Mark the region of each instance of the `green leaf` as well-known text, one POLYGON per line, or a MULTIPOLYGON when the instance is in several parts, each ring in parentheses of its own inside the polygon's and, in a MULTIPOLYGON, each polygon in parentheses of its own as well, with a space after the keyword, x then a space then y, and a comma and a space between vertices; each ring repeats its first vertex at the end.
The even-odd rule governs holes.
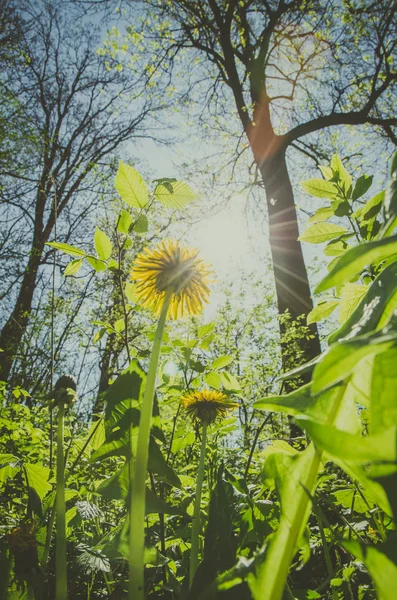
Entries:
POLYGON ((339 286, 360 274, 361 271, 373 263, 383 260, 397 254, 397 235, 377 241, 369 242, 357 245, 349 250, 339 258, 333 268, 320 283, 316 288, 315 293, 320 293, 334 286, 339 286))
POLYGON ((218 370, 223 368, 228 365, 234 361, 234 357, 229 355, 219 356, 212 364, 211 367, 214 370, 218 370))
POLYGON ((0 487, 7 482, 8 479, 11 479, 18 474, 20 470, 20 466, 13 466, 17 463, 13 461, 11 464, 6 464, 3 466, 0 465, 0 487))
POLYGON ((211 387, 216 389, 219 390, 221 386, 222 381, 221 380, 221 375, 217 372, 212 371, 210 372, 205 374, 204 377, 205 382, 211 387))
POLYGON ((336 185, 332 182, 321 179, 314 178, 307 180, 301 182, 303 189, 311 195, 316 197, 323 198, 335 198, 338 194, 338 190, 336 185))
POLYGON ((96 272, 100 272, 105 270, 108 268, 107 267, 106 263, 102 260, 98 259, 95 257, 89 255, 86 257, 89 264, 93 267, 96 272))
POLYGON ((391 347, 397 337, 397 332, 389 334, 379 334, 359 336, 355 338, 333 345, 321 361, 316 366, 313 373, 312 388, 312 392, 316 394, 329 387, 347 378, 352 372, 360 361, 367 356, 380 353, 391 347))
POLYGON ((97 227, 96 228, 94 238, 94 243, 95 249, 99 258, 104 261, 108 260, 110 258, 112 251, 112 243, 108 235, 97 227))
POLYGON ((107 268, 110 269, 118 269, 119 265, 117 261, 113 259, 109 259, 107 264, 107 268))
POLYGON ((354 511, 363 514, 368 513, 371 508, 373 508, 373 503, 368 507, 366 503, 360 495, 356 493, 355 487, 351 487, 336 491, 331 494, 335 499, 334 503, 339 504, 345 509, 351 510, 354 505, 354 511))
POLYGON ((213 331, 215 327, 215 323, 211 322, 198 328, 198 332, 197 334, 199 338, 203 338, 204 336, 209 335, 213 331))
POLYGON ((333 216, 334 216, 334 212, 332 208, 330 207, 325 207, 318 209, 308 220, 308 224, 310 224, 324 221, 333 216))
POLYGON ((324 250, 324 254, 328 256, 339 256, 344 253, 347 249, 351 247, 345 240, 341 239, 337 239, 333 241, 332 241, 326 246, 324 250))
POLYGON ((325 223, 317 223, 309 227, 299 236, 298 240, 314 244, 321 243, 328 241, 346 233, 347 233, 347 229, 339 225, 323 222, 325 223))
POLYGON ((122 199, 129 205, 135 208, 140 209, 144 207, 148 202, 148 191, 145 183, 142 177, 136 169, 120 161, 115 181, 116 188, 122 199))
POLYGON ((331 168, 327 166, 323 166, 319 165, 319 169, 320 169, 323 176, 326 180, 332 179, 333 175, 333 172, 331 168))
POLYGON ((252 407, 258 410, 274 411, 286 413, 291 415, 306 414, 317 402, 317 398, 313 397, 311 393, 311 384, 307 384, 298 389, 291 392, 285 395, 271 395, 255 401, 252 407))
POLYGON ((125 288, 125 294, 127 298, 130 302, 134 304, 138 303, 138 298, 136 294, 136 288, 134 284, 130 282, 127 282, 125 288))
POLYGON ((314 492, 320 460, 318 453, 312 443, 304 451, 296 454, 278 453, 272 453, 266 458, 264 468, 264 478, 274 480, 281 504, 281 519, 276 531, 270 538, 265 549, 265 556, 257 556, 255 564, 255 573, 248 573, 247 580, 254 600, 281 600, 291 562, 298 549, 310 513, 311 503, 311 498, 314 492))
MULTIPOLYGON (((339 389, 335 387, 315 396, 311 392, 311 384, 308 384, 283 396, 270 396, 257 401, 253 404, 255 409, 282 412, 294 416, 305 415, 319 422, 327 422, 332 416, 332 409, 339 393, 339 389)), ((343 406, 339 411, 335 423, 341 430, 356 434, 361 431, 361 424, 357 416, 357 410, 352 397, 346 393, 343 399, 343 406)))
POLYGON ((109 559, 103 554, 101 550, 92 547, 85 544, 80 544, 77 546, 77 550, 82 553, 77 557, 77 563, 88 573, 95 573, 99 571, 106 572, 110 572, 111 568, 109 559))
POLYGON ((329 344, 347 336, 351 337, 368 333, 373 330, 378 330, 384 327, 389 321, 397 307, 397 260, 385 268, 378 276, 367 290, 366 294, 362 297, 355 309, 349 317, 336 332, 332 333, 329 337, 329 344))
POLYGON ((359 560, 365 564, 375 584, 378 600, 395 600, 397 585, 397 566, 396 539, 390 539, 384 543, 375 546, 363 545, 356 541, 343 541, 342 544, 347 551, 352 554, 359 560))
POLYGON ((343 165, 342 161, 338 155, 333 155, 331 162, 331 168, 333 172, 338 174, 338 180, 345 193, 345 194, 349 195, 348 194, 351 189, 352 185, 352 179, 350 175, 343 165))
POLYGON ((339 322, 343 323, 347 320, 354 311, 362 299, 366 294, 368 290, 368 286, 362 284, 352 283, 348 283, 343 286, 340 293, 339 316, 339 322))
POLYGON ((163 181, 156 186, 154 193, 156 197, 166 208, 177 209, 181 209, 192 201, 198 198, 198 194, 187 184, 181 181, 169 180, 164 179, 163 181))
POLYGON ((319 303, 307 316, 307 324, 309 325, 312 323, 317 322, 330 316, 339 304, 339 301, 335 299, 331 300, 325 301, 319 303))
POLYGON ((371 387, 370 418, 370 432, 375 433, 380 432, 393 425, 397 425, 397 404, 396 400, 397 384, 397 348, 393 347, 388 351, 376 356, 373 363, 371 387))
POLYGON ((64 276, 69 276, 77 274, 81 267, 83 263, 83 258, 79 258, 81 259, 76 259, 69 262, 65 269, 64 274, 64 276))
POLYGON ((73 256, 84 257, 86 256, 86 252, 78 248, 76 248, 68 244, 57 242, 49 242, 45 244, 52 247, 56 249, 60 250, 69 255, 73 256))
POLYGON ((397 459, 397 427, 392 427, 384 431, 380 434, 363 437, 339 430, 330 425, 319 423, 305 416, 297 416, 295 418, 300 427, 309 433, 310 436, 317 446, 324 450, 333 457, 342 459, 343 461, 362 464, 372 461, 380 461, 394 463, 397 459))
POLYGON ((237 550, 237 541, 234 530, 234 522, 239 520, 239 508, 241 501, 241 494, 237 492, 233 485, 223 479, 222 467, 218 472, 217 482, 211 494, 208 515, 208 523, 205 534, 203 560, 197 570, 193 583, 195 594, 199 595, 216 578, 217 574, 225 571, 235 565, 237 550))
POLYGON ((148 230, 148 220, 146 215, 142 214, 137 218, 137 219, 133 225, 132 230, 138 233, 146 233, 148 230))
POLYGON ((375 219, 382 207, 382 204, 385 196, 385 192, 383 191, 374 196, 366 202, 366 204, 358 209, 354 214, 354 217, 359 220, 360 224, 367 223, 375 219))
MULTIPOLYGON (((98 492, 106 499, 127 500, 129 491, 129 477, 128 466, 126 463, 122 468, 106 480, 102 482, 98 488, 98 492)), ((181 509, 170 505, 154 494, 150 489, 146 488, 146 501, 145 514, 161 513, 178 515, 183 514, 181 509)))
POLYGON ((44 497, 52 488, 51 484, 48 481, 50 474, 50 469, 39 464, 24 463, 24 468, 28 484, 29 487, 33 488, 39 497, 42 502, 44 497))
POLYGON ((241 388, 236 377, 233 375, 229 373, 223 372, 220 373, 221 377, 221 381, 224 388, 229 391, 234 391, 236 392, 241 391, 241 388))
POLYGON ((372 185, 373 176, 362 175, 358 178, 352 192, 352 200, 356 200, 364 195, 372 185))
POLYGON ((129 232, 130 227, 133 223, 133 219, 130 213, 123 209, 120 212, 117 223, 117 228, 120 233, 124 234, 128 234, 129 232))

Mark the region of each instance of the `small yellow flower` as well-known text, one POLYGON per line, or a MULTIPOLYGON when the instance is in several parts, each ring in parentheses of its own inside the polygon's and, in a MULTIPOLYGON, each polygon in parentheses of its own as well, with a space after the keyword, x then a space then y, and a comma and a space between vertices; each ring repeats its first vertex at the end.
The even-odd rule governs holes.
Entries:
POLYGON ((226 413, 236 407, 237 404, 229 400, 229 398, 223 393, 207 389, 205 390, 193 392, 189 394, 181 399, 183 405, 187 412, 192 418, 197 419, 204 423, 209 424, 213 423, 217 417, 224 417, 226 413))
POLYGON ((131 277, 135 284, 135 295, 138 301, 142 306, 152 309, 156 316, 160 314, 167 288, 172 288, 173 294, 170 303, 169 316, 176 319, 185 315, 195 315, 201 312, 205 303, 209 301, 209 290, 208 286, 211 270, 198 256, 198 250, 179 245, 178 241, 168 240, 159 243, 156 249, 146 249, 138 255, 132 268, 131 277))

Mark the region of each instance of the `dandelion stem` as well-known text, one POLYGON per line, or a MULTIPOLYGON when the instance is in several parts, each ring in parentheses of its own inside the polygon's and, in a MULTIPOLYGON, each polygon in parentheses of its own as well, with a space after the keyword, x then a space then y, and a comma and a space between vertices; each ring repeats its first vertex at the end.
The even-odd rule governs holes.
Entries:
MULTIPOLYGON (((137 448, 134 469, 130 468, 130 487, 131 493, 129 517, 130 521, 129 547, 129 600, 144 600, 144 537, 146 482, 150 433, 157 367, 167 314, 173 291, 171 287, 166 292, 154 339, 140 417, 137 448)), ((132 448, 129 455, 132 461, 132 448)))
POLYGON ((191 588, 198 565, 199 539, 200 527, 200 517, 201 499, 204 476, 205 455, 206 451, 207 431, 208 424, 203 420, 201 448, 199 464, 197 476, 196 490, 196 494, 192 526, 191 549, 189 576, 189 589, 191 588))
POLYGON ((56 486, 56 595, 56 600, 67 600, 67 575, 66 552, 66 530, 65 507, 65 497, 64 448, 64 413, 65 407, 62 399, 58 405, 57 443, 57 463, 56 486))

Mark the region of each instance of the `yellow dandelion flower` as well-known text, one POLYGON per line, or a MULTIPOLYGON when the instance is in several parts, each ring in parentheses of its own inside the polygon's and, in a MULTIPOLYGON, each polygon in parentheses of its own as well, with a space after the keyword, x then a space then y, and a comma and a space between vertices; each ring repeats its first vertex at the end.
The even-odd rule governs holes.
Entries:
POLYGON ((172 289, 169 311, 169 316, 176 319, 185 315, 198 315, 202 310, 204 305, 209 299, 209 290, 208 285, 212 271, 198 256, 198 250, 180 245, 177 241, 167 240, 159 243, 156 249, 145 249, 136 259, 131 272, 131 278, 135 283, 135 295, 139 303, 144 307, 152 309, 156 315, 160 315, 167 289, 172 289))
POLYGON ((217 417, 224 417, 227 412, 234 409, 237 405, 237 404, 229 400, 227 396, 220 392, 206 389, 201 391, 196 391, 189 394, 181 399, 183 405, 187 412, 192 418, 200 420, 203 423, 210 424, 214 422, 217 417))

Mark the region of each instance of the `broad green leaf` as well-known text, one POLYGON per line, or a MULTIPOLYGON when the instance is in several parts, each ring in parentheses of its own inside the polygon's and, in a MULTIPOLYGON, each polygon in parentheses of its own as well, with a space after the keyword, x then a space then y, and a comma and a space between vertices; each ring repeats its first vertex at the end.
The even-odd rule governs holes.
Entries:
POLYGON ((139 302, 139 298, 137 297, 135 285, 131 282, 127 282, 125 288, 125 294, 129 302, 135 304, 139 302))
POLYGON ((125 322, 124 317, 121 318, 115 321, 114 325, 114 329, 119 333, 125 330, 125 322))
POLYGON ((84 258, 79 258, 81 259, 76 259, 69 262, 65 269, 64 273, 64 276, 69 276, 77 274, 81 267, 83 263, 84 258))
POLYGON ((8 479, 12 479, 20 470, 20 467, 8 464, 4 466, 0 466, 0 487, 7 482, 8 479))
POLYGON ((4 453, 5 454, 0 454, 0 468, 2 468, 6 466, 14 466, 18 463, 19 459, 13 455, 12 454, 4 453))
POLYGON ((97 420, 93 422, 87 434, 87 440, 89 440, 89 445, 90 449, 94 451, 102 445, 105 441, 105 435, 104 418, 102 417, 97 420))
POLYGON ((215 327, 215 323, 212 322, 205 325, 199 327, 198 330, 197 334, 199 338, 203 338, 204 336, 209 335, 213 331, 215 327))
MULTIPOLYGON (((105 430, 107 435, 115 428, 121 428, 125 431, 129 430, 129 424, 132 423, 134 427, 137 427, 139 422, 139 408, 143 401, 143 395, 146 382, 146 374, 139 365, 138 361, 134 359, 127 368, 121 373, 113 384, 106 390, 105 395, 106 408, 105 409, 105 430)), ((164 436, 159 425, 157 400, 154 405, 153 415, 154 415, 152 432, 159 440, 164 441, 164 436)))
POLYGON ((370 420, 370 429, 371 433, 376 433, 384 430, 393 425, 397 425, 397 348, 393 347, 388 351, 376 356, 373 363, 371 387, 370 420))
POLYGON ((344 461, 349 462, 362 464, 372 461, 380 461, 393 463, 397 461, 397 427, 391 427, 379 434, 364 437, 356 435, 337 429, 333 426, 317 422, 305 416, 297 416, 295 418, 300 427, 307 431, 316 446, 327 452, 331 457, 336 457, 344 461))
POLYGON ((228 365, 234 361, 234 357, 229 355, 219 356, 212 364, 211 367, 214 370, 218 370, 223 368, 228 365))
POLYGON ((50 474, 50 469, 39 464, 34 464, 24 463, 24 468, 26 475, 27 480, 29 487, 33 488, 42 501, 44 497, 52 488, 51 484, 48 481, 50 474))
POLYGON ((113 259, 109 259, 107 264, 107 268, 110 269, 118 269, 119 267, 119 265, 117 261, 113 259))
POLYGON ((303 189, 311 195, 316 197, 323 198, 333 198, 338 195, 338 191, 337 186, 333 183, 329 181, 322 179, 315 179, 306 180, 301 182, 303 189))
POLYGON ((333 216, 334 216, 334 212, 332 208, 330 207, 325 207, 318 209, 308 220, 308 224, 310 224, 324 221, 333 216))
POLYGON ((76 248, 68 244, 57 242, 49 242, 45 244, 52 247, 56 249, 60 250, 69 255, 73 256, 84 257, 86 256, 86 252, 78 248, 76 248))
POLYGON ((317 400, 311 393, 311 384, 307 384, 298 389, 291 392, 285 395, 271 395, 255 401, 252 407, 258 410, 264 410, 269 411, 284 412, 291 415, 306 414, 308 410, 316 404, 317 400))
MULTIPOLYGON (((129 479, 128 466, 126 463, 122 468, 115 473, 109 478, 102 482, 98 488, 98 491, 105 499, 127 500, 129 491, 129 479)), ((171 514, 178 515, 182 514, 182 510, 167 503, 163 500, 155 495, 150 489, 146 488, 146 506, 145 510, 146 514, 159 513, 171 514)))
POLYGON ((148 219, 146 215, 142 214, 137 218, 137 219, 133 225, 133 231, 137 232, 138 233, 146 233, 148 230, 148 219))
POLYGON ((352 192, 352 200, 356 200, 364 195, 372 185, 373 176, 362 175, 358 178, 352 192))
POLYGON ((329 387, 345 379, 349 376, 360 361, 367 356, 378 354, 386 350, 392 346, 397 337, 397 333, 386 334, 361 336, 336 344, 330 348, 321 361, 316 366, 313 373, 312 388, 312 392, 316 394, 329 387))
POLYGON ((360 274, 361 271, 373 263, 383 260, 397 254, 397 235, 377 241, 369 242, 358 245, 349 250, 339 258, 333 268, 320 283, 316 288, 315 293, 320 293, 334 286, 339 286, 360 274))
POLYGON ((93 267, 95 271, 100 272, 106 270, 107 266, 105 262, 102 260, 98 259, 95 257, 88 255, 87 260, 92 267, 93 267))
POLYGON ((323 223, 317 223, 309 227, 299 236, 298 240, 313 244, 322 243, 333 239, 348 232, 345 227, 331 223, 323 223))
POLYGON ((333 155, 331 162, 331 168, 334 172, 338 173, 339 178, 338 179, 340 185, 344 190, 347 195, 351 189, 352 185, 352 179, 350 175, 343 165, 342 161, 338 155, 333 155))
POLYGON ((232 567, 236 563, 237 545, 234 527, 234 523, 239 520, 239 510, 241 502, 241 494, 237 492, 233 485, 223 479, 222 469, 219 469, 216 485, 211 494, 208 513, 208 522, 205 534, 203 560, 197 570, 193 583, 195 594, 199 594, 216 578, 217 574, 221 573, 232 567))
POLYGON ((255 573, 248 573, 247 580, 254 600, 281 600, 289 570, 291 562, 296 552, 310 513, 311 503, 311 498, 314 492, 320 461, 320 455, 311 443, 306 450, 294 455, 290 455, 286 453, 272 453, 267 457, 264 467, 264 479, 273 479, 280 497, 281 509, 281 516, 279 525, 276 531, 267 542, 267 547, 264 554, 255 563, 255 573))
POLYGON ((359 219, 360 223, 365 223, 374 220, 379 213, 382 207, 385 196, 385 191, 381 191, 366 202, 367 203, 356 212, 356 217, 359 219))
POLYGON ((204 377, 205 382, 211 387, 212 387, 219 390, 221 386, 221 375, 217 372, 212 371, 210 372, 205 374, 204 377))
MULTIPOLYGON (((306 415, 319 422, 327 422, 332 415, 332 407, 339 393, 339 389, 334 387, 318 395, 311 394, 311 384, 307 384, 296 390, 285 395, 277 396, 271 396, 255 401, 253 407, 258 410, 263 410, 281 412, 294 416, 301 415, 306 415)), ((342 408, 340 408, 335 421, 336 425, 345 431, 352 433, 357 433, 362 430, 357 415, 357 410, 353 398, 346 394, 345 395, 342 408)))
POLYGON ((155 189, 154 194, 159 201, 167 208, 176 209, 181 209, 192 201, 198 198, 198 194, 187 184, 181 181, 169 180, 164 179, 162 182, 158 183, 155 189))
POLYGON ((372 501, 369 506, 367 504, 360 495, 356 491, 354 487, 350 487, 344 489, 332 492, 332 496, 335 498, 336 504, 342 505, 346 509, 351 510, 352 506, 354 506, 354 511, 362 514, 367 513, 374 507, 372 501))
POLYGON ((323 166, 319 165, 319 169, 320 169, 323 176, 326 180, 332 179, 333 175, 333 172, 331 168, 327 166, 323 166))
POLYGON ((123 209, 120 212, 117 223, 117 228, 120 233, 124 234, 128 234, 129 232, 130 227, 133 223, 133 219, 130 213, 123 209))
POLYGON ((229 373, 223 372, 220 373, 223 387, 227 390, 230 391, 234 391, 236 392, 241 391, 241 388, 236 377, 233 375, 229 373))
POLYGON ((142 177, 136 169, 120 161, 115 181, 116 188, 122 199, 129 205, 135 208, 140 209, 144 207, 148 202, 148 191, 145 183, 142 177))
POLYGON ((363 545, 356 541, 343 541, 342 544, 347 551, 355 556, 360 561, 364 563, 374 581, 377 593, 378 600, 395 600, 396 596, 397 582, 397 560, 396 543, 394 539, 390 539, 384 543, 375 546, 363 545))
POLYGON ((330 316, 336 308, 340 302, 336 299, 331 300, 325 301, 320 302, 307 316, 307 324, 309 325, 312 323, 317 322, 330 316))
POLYGON ((110 258, 112 251, 112 243, 108 235, 97 227, 96 228, 94 238, 94 243, 95 249, 99 258, 104 261, 108 260, 110 258))
POLYGON ((95 573, 99 571, 104 572, 110 572, 111 568, 109 559, 103 554, 101 550, 92 547, 85 544, 78 544, 77 549, 80 553, 77 558, 77 564, 87 573, 95 573))
POLYGON ((345 240, 341 239, 336 239, 328 243, 324 250, 324 254, 328 256, 339 256, 344 253, 347 249, 351 247, 345 240))
POLYGON ((384 269, 367 289, 367 293, 361 299, 354 311, 338 330, 331 334, 329 338, 329 343, 332 343, 339 339, 349 336, 364 334, 374 330, 378 330, 384 327, 389 321, 397 307, 397 261, 392 263, 384 269))
POLYGON ((354 283, 348 283, 343 286, 340 293, 339 314, 339 322, 342 323, 346 321, 354 311, 362 299, 366 294, 368 290, 368 286, 360 284, 354 283))

